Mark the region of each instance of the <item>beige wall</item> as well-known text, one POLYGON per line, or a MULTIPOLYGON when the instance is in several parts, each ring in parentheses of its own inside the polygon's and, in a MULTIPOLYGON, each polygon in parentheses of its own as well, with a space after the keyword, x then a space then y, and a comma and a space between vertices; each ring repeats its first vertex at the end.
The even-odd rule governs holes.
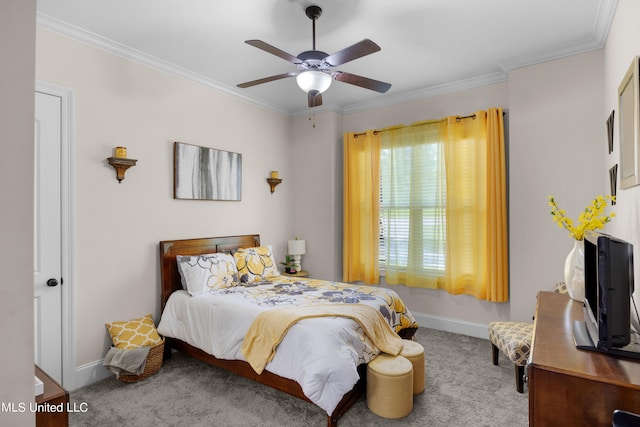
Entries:
POLYGON ((300 117, 293 120, 292 125, 291 151, 292 173, 290 181, 293 188, 293 213, 290 238, 297 237, 305 239, 307 253, 303 258, 303 268, 315 278, 330 280, 341 280, 342 271, 342 116, 333 112, 326 112, 309 117, 300 117))
MULTIPOLYGON (((2 355, 0 367, 0 402, 4 405, 23 405, 33 401, 34 372, 33 357, 34 346, 33 327, 33 162, 34 118, 35 16, 35 0, 3 0, 0 4, 0 54, 2 58, 0 70, 3 91, 0 103, 0 139, 3 152, 0 158, 0 197, 2 204, 0 211, 0 233, 4 243, 0 251, 0 341, 2 345, 2 355)), ((0 425, 15 426, 29 426, 34 424, 34 414, 28 411, 13 413, 2 410, 0 414, 0 425)))
MULTIPOLYGON (((604 113, 607 117, 611 111, 615 110, 614 150, 612 154, 605 154, 607 170, 615 164, 620 164, 620 154, 618 120, 618 106, 617 95, 618 87, 634 56, 640 54, 640 27, 638 23, 640 19, 640 2, 632 0, 619 0, 616 13, 604 51, 604 113)), ((628 189, 620 190, 618 181, 617 203, 615 209, 617 216, 611 223, 609 229, 612 234, 630 242, 634 245, 634 265, 635 289, 634 297, 639 303, 640 272, 640 185, 628 189)), ((609 186, 607 178, 603 185, 609 186)))
POLYGON ((380 128, 400 124, 409 124, 421 120, 442 118, 452 115, 467 115, 479 110, 486 109, 490 107, 501 107, 508 110, 508 86, 507 82, 498 83, 431 97, 419 100, 389 106, 382 108, 360 112, 346 114, 343 120, 345 132, 354 132, 380 128))
POLYGON ((547 201, 549 195, 554 195, 562 208, 566 209, 568 215, 575 219, 597 194, 609 194, 603 180, 608 173, 603 166, 607 148, 605 121, 607 117, 602 106, 603 83, 602 50, 588 53, 515 70, 509 74, 510 136, 509 156, 510 214, 511 320, 529 321, 535 309, 536 293, 540 290, 551 290, 553 284, 563 279, 563 269, 565 257, 573 246, 573 240, 553 223, 547 201))
POLYGON ((159 284, 158 241, 171 239, 259 233, 264 244, 272 244, 278 260, 283 258, 291 220, 290 205, 292 194, 289 146, 290 119, 254 106, 201 85, 182 79, 47 31, 38 28, 36 79, 73 89, 73 111, 72 148, 74 181, 72 230, 75 268, 72 281, 67 282, 75 294, 76 362, 79 367, 101 360, 110 345, 104 322, 124 320, 150 313, 159 318, 159 284), (173 144, 177 141, 241 153, 243 163, 242 202, 173 200, 173 144), (119 185, 112 167, 105 162, 115 146, 127 146, 129 157, 138 159, 138 164, 127 171, 125 179, 119 185), (266 180, 271 170, 279 170, 285 181, 272 195, 266 180))

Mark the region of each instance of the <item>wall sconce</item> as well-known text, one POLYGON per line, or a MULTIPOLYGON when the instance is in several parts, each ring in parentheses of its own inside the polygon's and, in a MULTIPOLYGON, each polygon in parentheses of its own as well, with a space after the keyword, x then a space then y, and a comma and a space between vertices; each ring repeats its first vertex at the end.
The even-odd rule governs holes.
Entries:
POLYGON ((283 181, 279 178, 278 171, 272 171, 271 173, 271 177, 266 179, 269 184, 271 193, 273 194, 275 190, 275 187, 283 181))
POLYGON ((293 257, 293 264, 290 266, 298 272, 302 272, 301 260, 301 256, 306 253, 306 244, 305 240, 300 240, 297 238, 294 240, 288 240, 288 254, 293 257))
POLYGON ((116 147, 114 150, 114 156, 107 159, 109 164, 113 167, 116 171, 117 178, 119 183, 125 178, 125 173, 127 169, 131 167, 136 165, 137 160, 127 158, 127 152, 126 147, 116 147))

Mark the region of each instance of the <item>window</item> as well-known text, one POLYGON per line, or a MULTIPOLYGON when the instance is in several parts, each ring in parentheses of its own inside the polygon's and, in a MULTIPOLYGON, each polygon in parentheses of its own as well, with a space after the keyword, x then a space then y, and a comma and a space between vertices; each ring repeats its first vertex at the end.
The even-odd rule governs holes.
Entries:
POLYGON ((368 284, 378 283, 380 270, 384 268, 387 283, 442 290, 454 295, 463 294, 487 301, 500 302, 508 301, 508 259, 504 127, 502 110, 497 107, 468 116, 448 118, 345 135, 344 221, 343 250, 344 281, 363 281, 368 284))
POLYGON ((383 135, 380 159, 380 264, 383 269, 396 271, 401 274, 410 266, 414 273, 421 276, 440 277, 444 274, 446 261, 446 232, 444 162, 436 124, 434 132, 403 132, 399 132, 383 135))

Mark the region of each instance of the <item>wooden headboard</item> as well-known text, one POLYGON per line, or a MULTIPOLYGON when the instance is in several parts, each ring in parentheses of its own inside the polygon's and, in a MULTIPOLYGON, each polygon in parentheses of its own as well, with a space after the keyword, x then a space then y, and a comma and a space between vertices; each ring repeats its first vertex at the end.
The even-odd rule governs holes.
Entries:
POLYGON ((176 255, 195 255, 231 251, 239 248, 254 247, 260 246, 260 236, 257 234, 249 235, 191 239, 160 241, 159 248, 161 272, 161 310, 164 310, 165 305, 169 297, 174 291, 182 289, 181 281, 177 266, 176 255))

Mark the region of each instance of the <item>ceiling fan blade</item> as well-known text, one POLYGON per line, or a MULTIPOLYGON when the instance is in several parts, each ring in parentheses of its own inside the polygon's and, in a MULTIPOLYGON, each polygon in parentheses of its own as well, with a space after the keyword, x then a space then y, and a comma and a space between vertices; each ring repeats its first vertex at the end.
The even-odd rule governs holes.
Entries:
POLYGON ((277 80, 285 78, 297 76, 295 75, 299 74, 295 72, 286 73, 272 76, 247 82, 236 85, 241 88, 246 88, 257 85, 277 80))
POLYGON ((309 91, 308 94, 308 105, 310 108, 322 105, 322 95, 321 93, 317 93, 317 91, 309 91))
POLYGON ((334 74, 335 80, 354 85, 362 87, 368 89, 383 93, 387 92, 391 86, 391 84, 372 79, 349 73, 339 71, 334 74))
POLYGON ((338 66, 345 63, 359 58, 381 50, 381 48, 374 42, 369 39, 364 39, 364 40, 330 55, 323 60, 332 66, 338 66))
POLYGON ((246 40, 245 43, 260 49, 277 56, 281 58, 294 64, 299 64, 303 62, 296 57, 269 44, 260 40, 246 40))

